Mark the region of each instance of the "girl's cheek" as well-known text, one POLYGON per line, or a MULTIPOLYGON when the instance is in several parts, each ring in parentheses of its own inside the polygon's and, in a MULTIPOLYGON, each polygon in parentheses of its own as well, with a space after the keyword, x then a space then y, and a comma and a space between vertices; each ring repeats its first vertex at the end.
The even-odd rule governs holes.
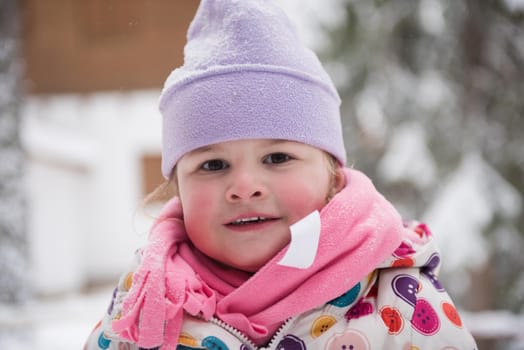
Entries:
POLYGON ((186 216, 186 212, 190 211, 191 216, 202 216, 207 215, 211 207, 220 205, 220 199, 216 190, 214 190, 213 185, 203 183, 201 184, 191 184, 191 186, 182 188, 180 189, 182 206, 184 210, 184 216, 186 216))

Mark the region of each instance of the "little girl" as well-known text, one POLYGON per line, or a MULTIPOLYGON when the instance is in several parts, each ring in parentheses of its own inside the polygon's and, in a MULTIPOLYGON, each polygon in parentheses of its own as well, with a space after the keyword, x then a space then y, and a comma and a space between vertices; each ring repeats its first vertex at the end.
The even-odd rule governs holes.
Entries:
POLYGON ((148 245, 138 251, 136 266, 121 278, 107 313, 88 339, 85 349, 320 349, 339 350, 388 349, 476 349, 475 342, 464 326, 452 302, 437 277, 440 261, 430 232, 424 224, 403 222, 395 209, 376 190, 369 179, 358 171, 344 168, 346 159, 339 113, 340 100, 332 82, 313 53, 299 43, 296 33, 283 12, 268 0, 202 0, 188 33, 184 65, 171 73, 161 94, 160 107, 163 117, 162 173, 178 193, 166 205, 151 229, 148 245))

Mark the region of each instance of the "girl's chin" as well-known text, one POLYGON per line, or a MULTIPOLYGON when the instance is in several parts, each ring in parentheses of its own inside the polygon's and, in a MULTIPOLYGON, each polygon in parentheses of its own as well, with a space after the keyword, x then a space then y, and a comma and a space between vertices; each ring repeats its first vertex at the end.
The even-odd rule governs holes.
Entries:
POLYGON ((248 239, 244 241, 240 240, 240 242, 230 241, 224 244, 224 249, 219 252, 215 251, 209 255, 210 257, 226 267, 252 273, 256 272, 270 261, 289 244, 289 237, 281 238, 276 241, 273 239, 266 240, 256 239, 254 240, 248 239), (261 249, 262 247, 266 249, 261 249))
POLYGON ((266 258, 254 261, 251 259, 247 261, 221 262, 222 265, 228 268, 233 269, 239 270, 250 274, 254 274, 270 261, 272 257, 268 258, 266 258))

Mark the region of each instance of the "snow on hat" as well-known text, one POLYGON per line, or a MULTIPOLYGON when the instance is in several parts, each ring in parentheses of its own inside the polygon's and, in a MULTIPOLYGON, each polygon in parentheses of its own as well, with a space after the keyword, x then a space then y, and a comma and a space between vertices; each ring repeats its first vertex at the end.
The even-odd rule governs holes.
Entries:
POLYGON ((339 112, 340 98, 331 80, 322 67, 316 55, 300 43, 297 33, 283 11, 269 0, 202 0, 188 31, 184 55, 184 64, 172 72, 167 79, 160 97, 160 109, 163 119, 162 172, 167 179, 179 159, 186 153, 204 146, 231 140, 268 138, 297 141, 322 149, 335 156, 341 164, 345 164, 346 158, 339 112))

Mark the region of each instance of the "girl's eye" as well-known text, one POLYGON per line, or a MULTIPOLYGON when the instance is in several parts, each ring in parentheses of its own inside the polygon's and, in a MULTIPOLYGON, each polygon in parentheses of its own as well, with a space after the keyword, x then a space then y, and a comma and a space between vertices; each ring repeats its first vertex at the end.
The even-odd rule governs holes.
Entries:
POLYGON ((208 171, 217 171, 222 170, 228 168, 228 164, 224 161, 219 159, 212 159, 214 160, 210 160, 203 163, 200 168, 203 170, 208 171))
POLYGON ((269 154, 264 160, 264 163, 269 164, 279 164, 284 163, 290 160, 291 160, 291 158, 288 154, 282 153, 271 153, 273 154, 269 154))

